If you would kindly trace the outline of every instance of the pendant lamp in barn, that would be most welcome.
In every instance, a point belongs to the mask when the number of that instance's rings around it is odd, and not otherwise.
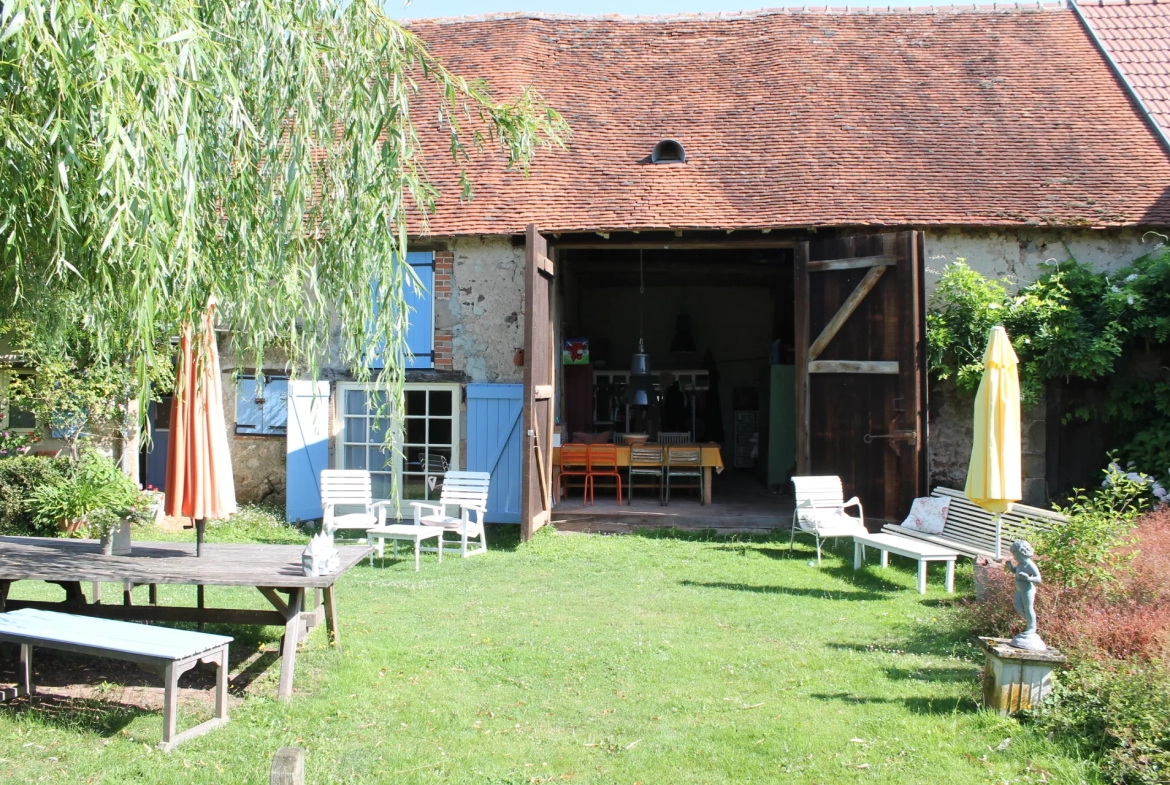
[[[642,251],[639,251],[639,335],[638,352],[634,353],[632,357],[630,378],[626,391],[626,404],[636,406],[649,406],[653,401],[654,391],[648,356],[645,352],[644,345],[644,268]]]

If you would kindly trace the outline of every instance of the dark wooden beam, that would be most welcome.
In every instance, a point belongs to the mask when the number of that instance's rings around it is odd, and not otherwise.
[[[810,436],[811,427],[809,379],[810,314],[811,295],[808,269],[809,261],[809,246],[806,241],[796,245],[794,257],[795,371],[796,397],[795,401],[796,419],[797,475],[808,475],[811,463]]]

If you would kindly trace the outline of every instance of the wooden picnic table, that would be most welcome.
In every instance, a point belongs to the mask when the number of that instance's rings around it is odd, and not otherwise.
[[[241,624],[285,627],[281,642],[282,663],[278,694],[281,698],[291,698],[297,645],[324,620],[334,645],[340,646],[334,585],[339,577],[373,551],[368,545],[339,547],[339,569],[325,576],[306,577],[301,566],[302,545],[204,544],[202,557],[196,557],[191,543],[135,542],[130,556],[104,556],[97,540],[26,537],[0,537],[0,611],[34,608],[131,621]],[[202,586],[252,586],[274,607],[270,610],[203,607]],[[40,580],[63,587],[66,597],[59,602],[7,599],[11,585],[18,580]],[[198,608],[157,605],[156,584],[192,585],[200,587]],[[81,583],[115,582],[124,584],[123,605],[102,604],[99,593],[92,602],[87,602]],[[131,588],[142,585],[150,585],[150,605],[132,605]],[[314,590],[311,610],[305,610],[306,590]]]
[[[722,459],[720,444],[712,443],[669,445],[675,447],[701,447],[701,465],[704,471],[703,484],[703,504],[712,504],[713,472],[722,473],[724,466]],[[630,447],[626,445],[617,445],[617,462],[619,467],[628,467],[630,463]],[[559,488],[559,476],[561,463],[559,447],[553,447],[553,465],[554,471],[553,488]]]

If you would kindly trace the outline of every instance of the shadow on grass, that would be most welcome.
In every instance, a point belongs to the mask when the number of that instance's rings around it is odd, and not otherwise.
[[[837,693],[831,694],[813,693],[810,697],[827,702],[839,702],[855,705],[878,704],[902,704],[910,711],[917,714],[948,715],[961,712],[966,713],[976,712],[979,708],[978,703],[970,697],[948,698],[931,698],[915,697],[898,699],[860,696],[850,693]]]
[[[719,550],[739,550],[743,545],[779,543],[781,538],[775,530],[763,530],[758,533],[721,533],[715,529],[681,529],[667,526],[659,527],[641,526],[634,529],[631,535],[649,539],[671,539],[692,542],[705,542],[722,543],[726,546]],[[785,530],[784,537],[788,536]]]
[[[43,694],[36,694],[31,699],[21,698],[5,704],[0,710],[11,715],[32,712],[40,722],[66,730],[106,737],[114,736],[127,726],[137,717],[157,713],[140,707],[98,699],[71,697]]]
[[[804,588],[724,582],[704,582],[685,580],[679,583],[685,586],[751,592],[761,594],[771,594],[822,599],[852,601],[871,601],[884,599],[886,595],[878,591],[862,590],[839,590]]]
[[[978,668],[973,664],[969,666],[929,666],[918,668],[906,667],[908,668],[891,667],[886,669],[887,678],[893,681],[916,681],[950,683],[962,682],[969,683],[978,678]]]

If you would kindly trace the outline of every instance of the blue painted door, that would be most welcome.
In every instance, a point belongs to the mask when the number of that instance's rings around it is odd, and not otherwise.
[[[330,430],[329,383],[325,381],[289,380],[287,391],[286,509],[286,519],[291,522],[319,519],[323,514],[320,497],[319,477],[321,471],[328,468],[328,442]]]
[[[148,412],[151,438],[148,446],[144,443],[143,450],[145,454],[145,470],[143,484],[165,492],[169,437],[169,429],[172,401],[172,396],[163,396],[162,402],[151,402]]]
[[[523,384],[470,384],[467,388],[467,471],[489,471],[491,479],[486,520],[493,523],[519,523],[521,495],[521,416],[523,405]]]

